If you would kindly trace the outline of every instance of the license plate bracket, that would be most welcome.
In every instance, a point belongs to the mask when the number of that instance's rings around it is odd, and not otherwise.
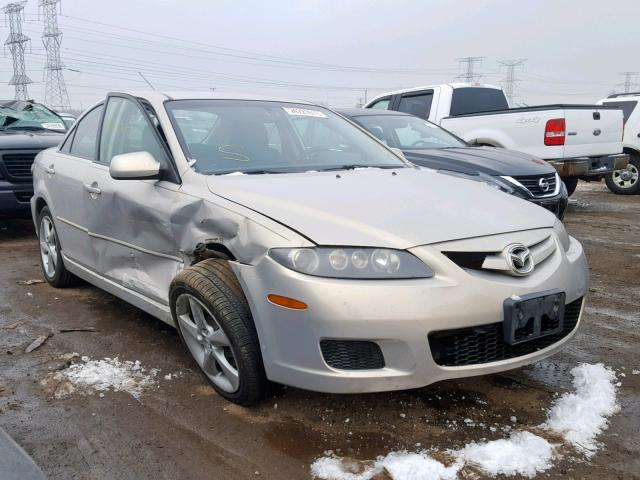
[[[566,294],[557,289],[547,291],[517,296],[515,295],[505,300],[503,305],[504,313],[504,341],[510,345],[515,345],[552,334],[560,333],[563,329]]]

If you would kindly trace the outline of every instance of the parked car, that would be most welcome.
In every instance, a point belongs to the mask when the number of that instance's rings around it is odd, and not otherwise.
[[[622,114],[614,107],[587,105],[551,105],[516,108],[510,108],[503,91],[496,86],[461,83],[453,83],[407,89],[386,93],[371,100],[365,107],[370,108],[397,110],[415,115],[431,121],[454,133],[471,144],[506,148],[530,154],[547,161],[554,166],[566,184],[570,196],[575,189],[579,179],[590,180],[600,179],[606,174],[626,167],[629,158],[622,150]]]
[[[390,147],[399,149],[410,162],[423,167],[456,174],[474,180],[484,182],[504,192],[535,203],[551,211],[561,220],[564,216],[568,202],[567,190],[554,168],[546,162],[524,153],[487,147],[472,147],[463,140],[433,123],[405,113],[387,110],[354,108],[336,110],[341,114],[371,133]]]
[[[28,101],[0,100],[0,216],[29,216],[30,210],[30,201],[33,191],[31,168],[34,158],[40,151],[58,144],[63,137],[65,132],[64,122],[53,112],[43,105]]]
[[[66,112],[57,112],[57,113],[64,122],[65,125],[67,129],[71,128],[75,122],[76,118],[74,115]]]
[[[640,109],[637,107],[640,100],[640,91],[635,93],[617,94],[612,95],[605,99],[599,101],[598,104],[617,107],[623,110],[624,131],[623,140],[624,152],[629,155],[629,163],[626,168],[616,170],[605,177],[606,183],[609,189],[615,193],[622,194],[640,194]]]
[[[497,372],[533,362],[560,350],[578,329],[589,278],[583,249],[552,213],[483,184],[413,166],[369,134],[328,109],[313,104],[245,96],[147,93],[113,93],[80,117],[59,148],[39,153],[34,170],[33,216],[40,240],[43,275],[55,288],[71,284],[74,274],[176,327],[187,349],[218,394],[241,405],[256,402],[269,391],[269,381],[316,391],[350,393],[415,388],[441,380]]]

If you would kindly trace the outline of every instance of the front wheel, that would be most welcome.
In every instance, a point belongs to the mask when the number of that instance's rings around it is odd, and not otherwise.
[[[578,183],[578,178],[574,177],[569,177],[567,178],[563,178],[562,181],[563,181],[565,185],[567,190],[568,196],[571,196],[575,191],[577,187]]]
[[[55,226],[52,215],[48,207],[44,207],[40,212],[38,216],[38,237],[40,249],[41,267],[46,280],[51,285],[57,288],[62,288],[70,286],[74,284],[76,279],[71,273],[67,271],[63,261],[61,247],[58,235]]]
[[[220,395],[230,401],[243,405],[251,405],[263,399],[268,392],[268,383],[264,369],[257,334],[247,301],[235,276],[226,261],[215,259],[207,259],[179,273],[170,286],[170,302],[173,318],[183,342],[207,380]]]
[[[640,156],[635,155],[630,157],[629,163],[625,169],[617,170],[605,177],[606,184],[609,189],[616,194],[631,195],[640,193]]]

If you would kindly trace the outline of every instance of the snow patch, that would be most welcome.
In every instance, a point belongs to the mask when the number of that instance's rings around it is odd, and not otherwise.
[[[117,391],[125,392],[138,399],[144,390],[156,385],[155,378],[160,370],[154,369],[146,370],[139,361],[121,361],[117,358],[107,358],[100,360],[92,360],[84,356],[81,363],[72,364],[67,368],[55,373],[51,377],[44,380],[43,386],[56,381],[54,396],[60,398],[75,392],[86,394],[92,394],[96,392]]]
[[[594,453],[598,446],[595,439],[608,425],[607,418],[618,411],[618,406],[616,400],[616,376],[613,370],[607,368],[602,364],[583,364],[571,370],[575,392],[562,395],[554,404],[548,413],[547,420],[543,426],[557,433],[562,434],[567,441],[588,457]]]
[[[453,463],[448,466],[429,455],[428,451],[413,453],[405,451],[395,452],[379,457],[373,462],[361,462],[340,458],[329,452],[311,465],[311,473],[317,478],[324,480],[370,480],[384,473],[393,480],[455,480],[460,473],[466,478],[465,467],[478,469],[491,476],[513,476],[518,475],[531,478],[551,468],[554,459],[560,456],[557,450],[564,445],[554,445],[545,438],[527,431],[515,431],[508,438],[469,444],[458,450],[449,450],[445,453],[452,458]],[[601,364],[582,364],[572,369],[574,392],[564,394],[557,398],[547,413],[547,421],[538,427],[542,432],[547,431],[561,435],[567,443],[588,458],[597,450],[596,438],[608,425],[607,417],[618,411],[616,396],[617,379],[614,371]],[[517,419],[512,416],[511,421],[515,423]],[[468,425],[473,420],[465,419]]]
[[[543,472],[551,467],[554,454],[554,446],[546,440],[529,432],[523,431],[514,433],[507,439],[503,439],[481,443],[472,443],[466,446],[461,450],[451,453],[456,457],[470,464],[478,467],[490,475],[494,476],[500,474],[508,476],[519,475],[532,478],[538,473]]]

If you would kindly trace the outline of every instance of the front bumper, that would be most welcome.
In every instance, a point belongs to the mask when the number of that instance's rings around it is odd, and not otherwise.
[[[583,177],[602,176],[620,169],[626,168],[629,160],[628,154],[616,154],[614,155],[609,155],[593,157],[583,157],[567,159],[551,160],[547,160],[556,170],[561,177]]]
[[[415,280],[374,281],[337,280],[303,275],[284,268],[268,257],[264,257],[256,266],[235,263],[234,268],[250,304],[260,341],[265,370],[269,379],[279,383],[310,390],[335,393],[356,393],[417,388],[442,380],[498,372],[534,362],[555,352],[574,335],[579,326],[582,310],[576,328],[560,341],[536,352],[515,358],[476,365],[446,367],[437,364],[430,350],[428,338],[430,332],[492,324],[503,321],[503,301],[510,296],[548,290],[556,288],[565,292],[567,303],[583,297],[587,291],[588,269],[581,245],[573,238],[566,254],[560,247],[529,276],[518,278],[500,274],[464,270],[449,260],[433,247],[423,246],[410,250],[435,270],[434,278]],[[320,345],[321,340],[354,340],[374,342],[380,347],[385,361],[384,368],[361,370],[343,370],[330,367],[324,359]],[[304,311],[284,309],[268,302],[266,298],[271,292],[305,301],[310,307]]]
[[[0,216],[28,216],[30,211],[30,199],[33,194],[33,186],[30,184],[15,184],[0,180]]]

